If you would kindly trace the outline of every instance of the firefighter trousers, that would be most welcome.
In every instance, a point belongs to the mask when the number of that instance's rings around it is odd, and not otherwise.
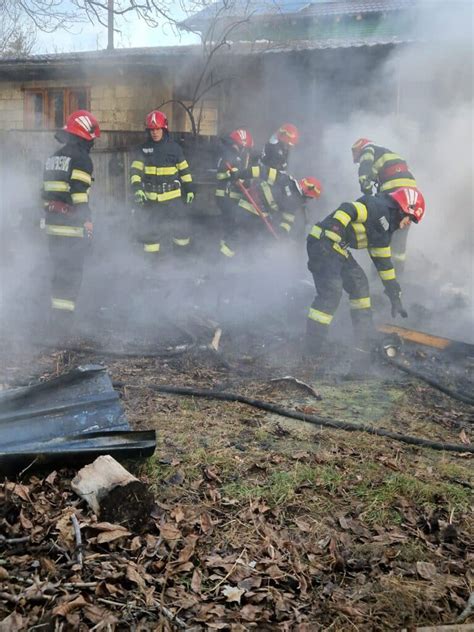
[[[71,236],[48,235],[48,244],[52,267],[51,278],[51,306],[55,313],[73,313],[76,308],[77,299],[81,287],[85,257],[89,246],[89,241],[87,237]]]
[[[356,344],[365,348],[369,345],[375,334],[373,323],[368,279],[362,268],[350,253],[346,251],[347,257],[335,250],[333,242],[326,238],[316,239],[310,236],[307,241],[308,259],[308,268],[312,274],[317,294],[308,313],[307,328],[307,344],[310,351],[315,352],[320,351],[326,341],[329,327],[340,302],[344,290],[349,296],[352,321]]]
[[[188,251],[191,244],[191,231],[189,213],[182,201],[178,198],[167,202],[155,203],[147,203],[135,209],[135,237],[147,257],[153,257],[159,254],[183,254]]]

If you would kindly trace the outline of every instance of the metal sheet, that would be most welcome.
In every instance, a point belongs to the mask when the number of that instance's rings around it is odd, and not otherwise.
[[[71,455],[103,454],[107,453],[131,456],[146,456],[152,454],[154,449],[154,431],[136,432],[131,431],[118,395],[104,366],[86,364],[56,378],[27,387],[0,392],[0,468],[35,457],[62,459],[67,464]]]

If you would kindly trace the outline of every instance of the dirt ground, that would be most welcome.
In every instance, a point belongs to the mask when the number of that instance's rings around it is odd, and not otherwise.
[[[3,508],[0,523],[0,630],[206,630],[345,631],[412,630],[422,626],[473,622],[473,617],[461,616],[471,595],[474,546],[472,455],[431,450],[360,432],[347,432],[293,420],[238,403],[157,393],[149,385],[170,384],[235,392],[320,417],[373,426],[437,441],[469,445],[474,409],[390,367],[372,366],[369,372],[328,374],[300,365],[284,344],[270,354],[251,354],[234,340],[228,348],[224,331],[221,356],[199,346],[173,357],[115,357],[77,350],[37,354],[34,361],[18,354],[5,361],[1,380],[6,387],[38,377],[46,378],[84,363],[106,364],[133,429],[157,429],[156,455],[140,463],[128,463],[127,467],[152,487],[157,502],[149,522],[136,532],[102,522],[70,491],[71,468],[22,473],[17,481],[5,480],[0,489]],[[78,516],[83,536],[83,564],[78,564],[69,518],[72,510]],[[318,391],[320,399],[291,381],[270,381],[288,375],[296,376]]]

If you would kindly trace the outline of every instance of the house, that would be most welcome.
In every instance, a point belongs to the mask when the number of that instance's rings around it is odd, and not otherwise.
[[[421,48],[438,47],[439,39],[433,39],[432,19],[440,5],[432,0],[341,0],[304,2],[300,0],[259,0],[249,3],[243,0],[232,3],[217,2],[184,22],[181,26],[214,37],[207,44],[207,56],[200,45],[125,49],[0,59],[0,141],[4,161],[36,164],[54,146],[51,131],[62,126],[69,113],[78,108],[90,109],[97,117],[104,132],[95,148],[100,196],[104,204],[113,210],[116,199],[127,199],[128,149],[143,137],[143,119],[148,110],[160,107],[168,114],[171,128],[183,142],[190,144],[191,121],[185,110],[191,103],[196,83],[213,51],[202,88],[203,95],[193,112],[199,120],[201,137],[188,148],[191,153],[197,148],[200,154],[194,163],[202,181],[213,179],[206,171],[214,163],[208,140],[227,128],[247,125],[260,145],[283,120],[292,120],[311,140],[320,138],[327,125],[344,122],[356,111],[399,115],[410,110],[420,117],[419,104],[411,98],[411,60],[416,60]],[[403,68],[395,63],[386,71],[395,50],[407,51]],[[465,0],[451,0],[449,12],[455,15],[458,7],[473,6]],[[415,81],[434,81],[429,73]],[[457,25],[461,30],[466,21],[458,18]],[[219,32],[228,32],[225,40],[219,40]]]

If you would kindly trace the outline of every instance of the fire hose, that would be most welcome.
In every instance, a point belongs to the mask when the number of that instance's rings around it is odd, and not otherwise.
[[[364,424],[358,424],[309,415],[261,400],[251,398],[235,393],[181,386],[148,384],[142,386],[129,384],[121,382],[113,382],[115,387],[128,387],[149,388],[157,392],[221,400],[242,403],[262,410],[315,425],[351,432],[362,432],[395,440],[403,443],[436,450],[443,451],[474,454],[474,446],[469,446],[432,441],[426,439],[398,433]]]
[[[240,179],[236,179],[236,183],[238,187],[242,192],[255,210],[258,215],[262,220],[268,230],[276,240],[279,240],[278,236],[273,227],[249,191]],[[226,167],[232,174],[232,167],[230,163],[226,162]]]

